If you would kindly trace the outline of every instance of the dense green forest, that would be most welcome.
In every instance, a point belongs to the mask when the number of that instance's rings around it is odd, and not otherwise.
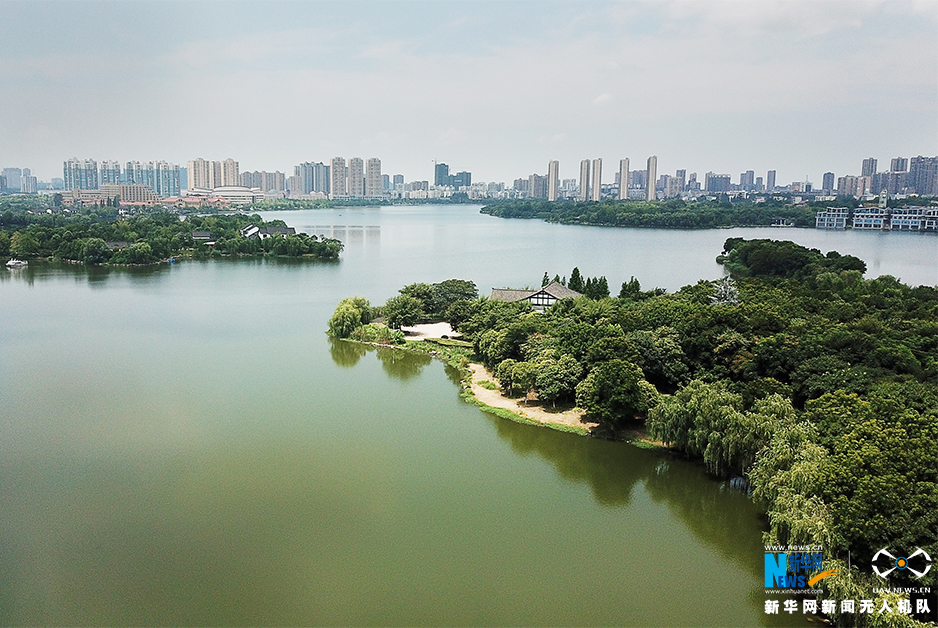
[[[113,207],[93,207],[70,213],[56,212],[31,212],[21,207],[3,205],[0,209],[0,256],[14,256],[21,259],[49,258],[92,264],[146,264],[181,255],[200,257],[227,255],[259,255],[337,259],[343,247],[340,241],[306,234],[276,235],[262,239],[241,237],[239,230],[251,224],[261,227],[286,227],[282,221],[265,222],[257,215],[242,214],[201,216],[190,215],[183,220],[176,214],[164,211],[154,211],[123,217]],[[213,245],[205,240],[193,240],[192,231],[208,231]]]
[[[830,593],[845,597],[869,595],[874,583],[867,567],[880,547],[922,548],[934,557],[938,550],[938,288],[910,287],[889,276],[864,280],[865,263],[858,258],[808,249],[790,242],[730,238],[718,259],[730,273],[721,281],[700,281],[669,295],[661,290],[643,290],[635,277],[623,283],[618,297],[563,299],[541,314],[524,302],[510,303],[452,293],[448,302],[435,298],[436,288],[421,283],[406,287],[388,303],[408,313],[410,322],[425,318],[446,319],[473,344],[475,358],[492,369],[506,394],[536,394],[541,403],[577,405],[608,432],[643,425],[651,437],[702,463],[715,476],[742,476],[767,515],[766,543],[820,545],[843,573],[821,581]],[[348,326],[334,335],[355,337],[354,328],[385,312],[359,297],[339,304]],[[913,585],[935,586],[934,570]],[[853,615],[836,618],[842,625],[855,625]],[[901,576],[891,584],[914,584],[910,576]],[[848,551],[854,570],[846,577]]]
[[[632,227],[676,228],[686,229],[743,226],[771,226],[776,219],[783,219],[788,224],[800,227],[814,227],[817,209],[838,203],[823,203],[808,205],[795,205],[782,201],[769,200],[763,203],[703,201],[688,203],[678,198],[665,201],[630,201],[608,200],[597,202],[530,200],[501,201],[486,205],[480,212],[504,218],[536,218],[555,223]],[[841,205],[855,206],[846,198]]]

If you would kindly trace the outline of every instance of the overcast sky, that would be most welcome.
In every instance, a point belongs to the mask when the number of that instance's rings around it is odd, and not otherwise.
[[[892,156],[938,155],[938,1],[775,2],[338,2],[0,2],[0,167],[30,167],[41,180],[62,176],[62,161],[71,157],[125,160],[237,159],[242,170],[283,170],[288,176],[299,161],[327,161],[334,156],[380,157],[385,174],[403,173],[407,180],[431,179],[434,158],[473,173],[474,181],[504,181],[546,171],[549,159],[560,160],[560,178],[575,178],[581,158],[604,158],[604,181],[613,181],[619,158],[630,157],[633,169],[643,169],[648,155],[657,154],[659,175],[677,170],[730,173],[735,183],[741,171],[777,169],[779,185],[807,178],[819,184],[823,171],[858,175],[863,157],[874,156],[885,171]]]

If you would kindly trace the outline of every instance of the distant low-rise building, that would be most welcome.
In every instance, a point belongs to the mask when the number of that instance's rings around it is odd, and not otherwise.
[[[121,203],[131,203],[154,204],[160,202],[160,196],[152,189],[149,186],[141,184],[104,184],[99,187],[102,194],[107,198],[119,197]]]
[[[889,210],[877,207],[864,207],[855,209],[852,225],[854,229],[869,230],[881,230],[889,226]]]
[[[896,208],[891,210],[889,229],[899,231],[919,231],[924,230],[926,219],[924,207],[913,206],[913,207]]]
[[[825,210],[818,211],[816,215],[816,228],[821,229],[838,229],[843,231],[847,226],[849,215],[849,209],[845,207],[832,207]]]
[[[265,197],[264,193],[258,188],[249,188],[242,186],[224,186],[212,189],[204,188],[194,188],[187,191],[188,196],[192,197],[203,198],[223,199],[231,205],[245,205],[258,202],[263,201]]]

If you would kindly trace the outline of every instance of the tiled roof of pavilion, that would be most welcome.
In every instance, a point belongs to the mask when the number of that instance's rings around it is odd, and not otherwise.
[[[501,289],[493,288],[490,299],[511,302],[527,299],[543,291],[556,299],[569,298],[575,298],[583,295],[578,292],[570,289],[558,282],[554,281],[546,286],[535,289],[526,289],[522,290],[514,289]]]

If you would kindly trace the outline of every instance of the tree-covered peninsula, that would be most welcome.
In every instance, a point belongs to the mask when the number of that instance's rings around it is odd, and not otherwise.
[[[880,547],[920,548],[938,557],[938,288],[907,286],[889,275],[864,280],[865,263],[856,257],[822,253],[788,242],[731,238],[718,259],[729,272],[721,281],[701,281],[669,295],[661,290],[643,290],[636,279],[623,282],[619,295],[563,299],[541,313],[525,301],[507,302],[464,294],[444,304],[430,304],[438,290],[425,284],[410,285],[389,302],[392,310],[406,300],[409,320],[445,319],[471,343],[468,357],[489,367],[506,394],[528,396],[543,404],[576,405],[608,435],[625,428],[644,428],[650,437],[698,461],[717,476],[742,476],[767,515],[766,543],[822,546],[827,566],[841,569],[839,574],[821,580],[827,595],[841,598],[892,595],[875,591],[869,564]],[[388,311],[359,298],[343,300],[330,325],[335,336],[381,341],[376,333],[360,334],[362,327],[382,328],[371,321]],[[914,586],[936,586],[934,568]],[[840,625],[854,625],[855,615],[832,615]],[[893,585],[912,585],[911,576],[899,574]],[[401,342],[403,337],[391,330],[384,340]]]
[[[67,213],[50,209],[39,211],[9,206],[0,211],[0,256],[12,256],[25,260],[42,258],[91,264],[149,264],[172,257],[189,256],[200,258],[224,256],[262,256],[327,259],[337,259],[343,247],[339,240],[300,233],[291,233],[283,221],[263,221],[259,215],[236,214],[228,215],[188,216],[183,219],[175,213],[159,210],[123,216],[114,207],[91,207]],[[252,225],[258,229],[246,229]]]

